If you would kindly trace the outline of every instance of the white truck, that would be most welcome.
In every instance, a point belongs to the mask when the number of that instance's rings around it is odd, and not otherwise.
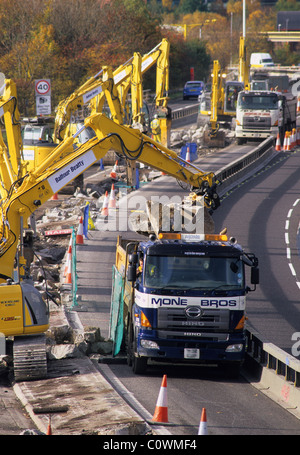
[[[289,131],[296,126],[296,98],[290,92],[284,93],[269,90],[251,91],[242,91],[238,94],[236,117],[236,125],[235,130],[237,143],[241,145],[249,140],[262,140],[272,136],[276,139],[278,132],[282,142],[284,138],[285,131]]]

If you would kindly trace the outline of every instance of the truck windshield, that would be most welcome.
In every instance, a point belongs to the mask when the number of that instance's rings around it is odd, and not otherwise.
[[[244,286],[244,270],[242,262],[239,258],[213,257],[185,256],[147,256],[144,268],[144,286],[157,289],[161,288],[190,290],[195,289],[199,290],[204,289],[208,290],[219,289],[233,290],[242,289]]]
[[[244,93],[239,95],[238,102],[238,106],[243,109],[266,110],[278,109],[278,96],[275,94],[268,95],[256,94],[246,94]]]

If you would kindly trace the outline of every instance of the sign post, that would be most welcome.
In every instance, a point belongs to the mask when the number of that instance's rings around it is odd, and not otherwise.
[[[39,115],[50,115],[51,113],[51,86],[50,79],[38,79],[40,80],[35,80],[35,86],[36,108],[36,114]]]

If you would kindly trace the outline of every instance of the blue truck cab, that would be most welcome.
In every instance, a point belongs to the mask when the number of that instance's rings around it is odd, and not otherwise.
[[[227,240],[227,236],[179,234],[160,234],[159,239],[142,242],[131,242],[131,248],[125,253],[127,269],[124,275],[124,296],[123,303],[126,308],[124,312],[124,331],[128,360],[136,374],[146,372],[148,360],[176,363],[208,363],[228,366],[234,371],[238,371],[243,361],[245,352],[245,314],[246,294],[255,288],[258,281],[258,259],[252,254],[246,254],[238,244]],[[251,282],[254,288],[250,289],[246,283],[245,264],[251,268]]]

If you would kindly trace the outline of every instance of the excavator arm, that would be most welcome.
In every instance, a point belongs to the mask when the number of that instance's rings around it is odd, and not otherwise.
[[[245,43],[245,39],[242,35],[240,38],[239,49],[239,81],[243,83],[244,83],[244,87],[245,91],[250,89],[249,80],[249,75],[250,69],[249,64],[249,60],[247,57],[246,47]]]
[[[103,109],[105,99],[112,98],[111,110],[113,119],[120,123],[124,123],[122,122],[127,94],[133,83],[137,83],[131,79],[133,74],[138,75],[138,69],[135,65],[135,55],[126,62],[111,73],[107,70],[103,69],[94,76],[90,78],[67,98],[59,103],[55,120],[54,136],[57,141],[63,140],[65,131],[70,121],[72,112],[79,108],[89,104],[91,108],[91,113],[101,113]],[[167,39],[163,39],[156,47],[142,57],[140,65],[140,74],[142,75],[157,62],[157,86],[156,91],[158,95],[156,99],[165,104],[166,102],[161,94],[163,88],[168,86],[166,69],[169,56],[169,43]],[[112,85],[107,85],[106,90],[103,85],[104,80],[110,80]],[[140,95],[139,101],[142,105],[142,98]],[[116,99],[116,90],[118,94],[118,99]]]
[[[91,78],[77,90],[72,93],[68,98],[59,103],[57,110],[55,121],[54,134],[55,140],[62,141],[64,137],[64,133],[70,121],[72,112],[81,107],[87,104],[95,97],[101,94],[103,95],[103,101],[106,97],[114,120],[119,123],[123,123],[123,113],[116,87],[113,78],[114,78],[113,73],[110,67],[105,66],[100,73],[92,78]],[[99,81],[99,74],[101,73],[102,77]]]
[[[3,95],[0,98],[0,117],[4,117],[4,122],[7,138],[7,147],[0,132],[0,156],[1,192],[2,197],[14,181],[21,177],[23,170],[22,141],[20,123],[20,116],[17,103],[17,93],[16,84],[10,79],[5,79],[5,86]]]
[[[125,156],[127,160],[137,160],[162,171],[197,188],[209,208],[214,209],[219,205],[219,199],[215,190],[216,184],[213,179],[213,173],[206,173],[181,159],[172,151],[142,134],[139,130],[121,125],[102,114],[94,114],[86,119],[84,128],[92,128],[95,133],[94,137],[78,147],[74,149],[76,137],[81,131],[61,142],[40,165],[13,183],[6,198],[1,200],[0,209],[0,302],[1,306],[0,333],[6,336],[14,336],[14,372],[16,381],[44,377],[47,373],[46,347],[44,334],[49,326],[49,315],[47,307],[40,294],[25,277],[21,282],[14,283],[14,263],[22,231],[22,225],[35,210],[94,163],[98,161],[111,149]]]
[[[128,160],[137,160],[189,184],[197,190],[199,194],[203,195],[207,207],[214,210],[219,204],[219,199],[215,189],[214,174],[210,172],[205,172],[179,158],[176,153],[161,145],[135,129],[118,124],[102,114],[95,114],[85,119],[85,127],[91,127],[97,135],[74,150],[73,143],[79,131],[73,136],[64,140],[59,146],[54,149],[47,159],[35,169],[24,176],[16,191],[10,191],[9,197],[4,200],[0,209],[0,270],[3,279],[12,278],[14,261],[20,232],[20,217],[26,220],[39,206],[43,204],[66,185],[93,164],[105,156],[109,149],[113,149]]]

